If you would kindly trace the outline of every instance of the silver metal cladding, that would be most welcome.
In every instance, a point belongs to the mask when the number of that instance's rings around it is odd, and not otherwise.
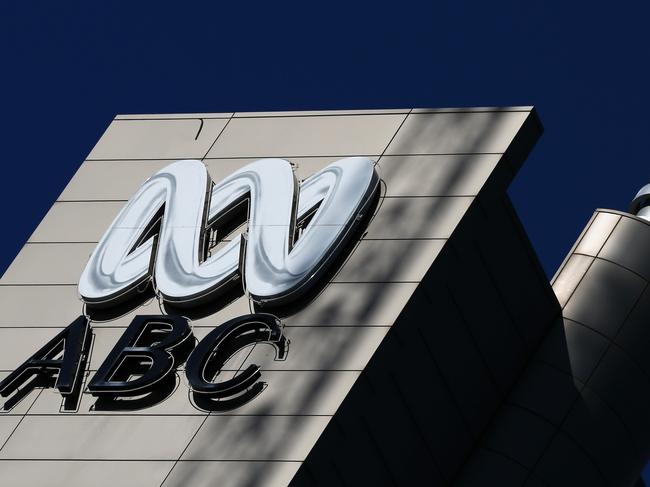
[[[646,220],[650,221],[650,184],[646,184],[640,189],[633,200],[630,205],[629,212],[630,213],[635,215]]]
[[[298,297],[320,274],[347,240],[360,214],[375,194],[379,181],[374,161],[361,157],[351,157],[334,162],[300,183],[296,181],[292,165],[283,159],[263,159],[248,164],[213,186],[203,162],[196,160],[177,161],[160,170],[145,182],[119,213],[97,245],[80,277],[79,292],[86,303],[109,306],[131,296],[153,279],[159,298],[177,305],[191,306],[208,296],[215,297],[241,274],[249,294],[257,303],[283,304]],[[216,231],[216,242],[228,236],[220,232],[219,223],[244,202],[248,205],[247,230],[216,248],[208,244],[208,236]],[[298,236],[297,222],[304,222]]]

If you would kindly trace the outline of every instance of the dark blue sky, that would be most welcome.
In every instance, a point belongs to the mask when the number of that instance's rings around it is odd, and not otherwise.
[[[647,27],[650,5],[639,2],[476,2],[472,4],[456,1],[400,2],[190,2],[46,1],[6,0],[0,3],[3,183],[0,198],[5,233],[0,248],[0,272],[6,268],[116,113],[143,113],[458,106],[536,105],[546,131],[509,192],[550,277],[596,207],[625,209],[638,188],[648,180],[649,74],[650,31]]]

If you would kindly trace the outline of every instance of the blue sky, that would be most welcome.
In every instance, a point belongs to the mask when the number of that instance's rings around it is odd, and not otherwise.
[[[0,47],[2,63],[2,168],[4,175],[0,201],[5,231],[0,247],[0,268],[6,268],[116,113],[143,113],[413,107],[536,105],[546,131],[509,191],[547,273],[551,276],[596,207],[624,209],[639,188],[648,181],[649,78],[650,30],[646,27],[650,5],[639,2],[420,2],[249,2],[106,2],[6,0],[0,4]]]

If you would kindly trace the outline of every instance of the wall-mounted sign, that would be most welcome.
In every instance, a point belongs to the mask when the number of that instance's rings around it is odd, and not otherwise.
[[[163,300],[176,306],[191,307],[220,295],[234,279],[242,275],[248,293],[254,301],[268,305],[281,304],[297,298],[315,281],[346,241],[364,209],[377,189],[379,179],[371,159],[355,157],[340,160],[331,164],[298,185],[290,162],[279,159],[265,159],[248,164],[217,184],[213,184],[203,163],[193,160],[180,161],[165,167],[144,183],[115,219],[96,247],[79,281],[79,291],[85,302],[97,306],[112,306],[138,292],[144,283],[154,279],[156,289]],[[248,222],[246,234],[234,236],[223,248],[212,251],[211,242],[223,241],[242,213]]]
[[[373,160],[355,157],[338,160],[300,183],[296,180],[291,163],[280,159],[264,159],[246,165],[219,183],[213,184],[203,163],[195,160],[178,161],[162,169],[146,181],[115,218],[93,252],[79,282],[79,291],[89,310],[118,308],[152,286],[161,302],[187,311],[219,297],[236,283],[242,281],[246,294],[258,306],[271,307],[296,301],[317,282],[356,233],[378,190],[379,180]],[[239,317],[218,326],[197,344],[188,318],[178,315],[141,315],[134,318],[103,363],[87,382],[86,392],[98,398],[94,410],[138,409],[156,404],[170,395],[176,386],[178,366],[186,362],[185,372],[194,406],[207,411],[232,409],[248,402],[264,389],[259,366],[252,364],[234,377],[221,381],[219,375],[225,363],[241,349],[261,342],[275,347],[275,360],[285,360],[289,342],[282,334],[282,323],[274,314],[256,313]],[[2,409],[10,410],[35,387],[56,387],[63,397],[62,411],[77,411],[91,348],[92,332],[87,314],[77,319],[0,382],[0,396],[9,397]],[[244,232],[230,236],[242,224],[246,224]]]

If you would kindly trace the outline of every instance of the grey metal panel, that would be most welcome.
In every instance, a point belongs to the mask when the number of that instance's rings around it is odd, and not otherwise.
[[[547,484],[537,476],[532,476],[527,479],[523,486],[524,487],[547,487]]]
[[[563,430],[583,449],[608,481],[609,485],[631,485],[638,477],[640,471],[647,459],[641,459],[632,444],[631,438],[620,419],[604,402],[601,398],[587,388],[581,391],[581,396],[572,409],[562,426]]]
[[[366,326],[362,327],[323,327],[285,327],[284,334],[291,341],[289,355],[285,361],[275,361],[273,349],[269,346],[256,346],[249,359],[251,362],[259,364],[265,370],[345,370],[362,371],[390,328]],[[209,329],[196,329],[196,337],[200,337]]]
[[[491,204],[489,195],[481,195],[473,213],[462,223],[477,239],[476,244],[470,245],[479,256],[480,266],[485,268],[491,285],[496,289],[500,300],[507,311],[510,325],[524,342],[524,352],[527,356],[536,350],[545,334],[560,312],[559,303],[537,258],[536,253],[508,197],[497,197],[497,201]],[[471,302],[466,307],[471,308]]]
[[[267,370],[362,370],[387,332],[390,327],[380,326],[341,327],[319,326],[317,327],[285,327],[285,335],[291,340],[290,351],[286,361],[275,361],[273,349],[269,346],[257,346],[250,360],[259,360],[258,364]],[[0,370],[13,370],[22,363],[59,332],[62,328],[0,328]],[[108,354],[124,331],[123,328],[104,328],[94,328],[95,339],[89,367],[95,371]],[[212,328],[194,328],[194,335],[199,339],[203,338]]]
[[[8,439],[22,418],[19,416],[0,416],[0,445],[4,444],[7,439]]]
[[[418,285],[411,283],[377,283],[371,284],[337,283],[330,285],[310,304],[296,313],[283,319],[284,324],[305,326],[316,325],[335,325],[339,326],[354,325],[392,325]]]
[[[169,476],[161,487],[237,487],[257,484],[272,487],[286,486],[294,476],[301,462],[278,462],[222,461],[180,461],[174,467]]]
[[[12,408],[10,412],[6,412],[1,416],[8,415],[23,415],[27,413],[31,408],[40,394],[42,390],[34,390],[28,394],[24,399]],[[4,372],[0,372],[0,380],[4,379],[10,374],[9,370]],[[0,440],[0,446],[4,442],[6,438]]]
[[[598,255],[599,252],[619,221],[621,217],[617,214],[602,212],[598,212],[578,243],[574,251],[576,253],[594,256]]]
[[[70,285],[68,286],[0,286],[0,308],[4,311],[0,316],[0,327],[47,326],[53,326],[58,327],[65,326],[74,320],[82,311],[82,303],[78,295],[76,286]]]
[[[615,341],[635,362],[645,373],[650,378],[650,345],[650,330],[648,326],[648,316],[650,316],[650,289],[646,289],[630,314],[625,321],[624,325],[616,336]]]
[[[497,165],[500,159],[499,155],[464,155],[394,156],[383,156],[378,162],[380,175],[386,184],[386,196],[459,196],[476,195]]]
[[[650,433],[650,416],[647,412],[650,408],[650,379],[628,354],[618,347],[610,347],[588,383],[588,387],[602,398],[625,426],[625,430],[631,438],[638,453],[639,458],[646,459],[650,453],[650,447],[647,440]]]
[[[360,242],[342,268],[333,278],[331,282],[419,282],[424,276],[430,264],[436,257],[444,245],[445,240],[365,240]]]
[[[379,155],[363,154],[371,159],[379,161],[379,173],[386,183],[387,196],[464,196],[477,194],[484,183],[496,166],[500,158],[498,155],[442,155],[420,156],[385,156],[380,159]],[[91,161],[84,162],[60,196],[59,201],[75,201],[128,200],[146,179],[171,162],[169,160],[149,161],[125,160]],[[253,162],[256,158],[240,158],[236,159],[204,159],[213,181],[219,181],[247,163]],[[297,179],[304,179],[340,157],[292,157],[288,160],[295,165]]]
[[[73,200],[80,201],[121,200],[125,202],[131,197],[145,180],[171,162],[167,160],[153,161],[116,160],[114,161],[85,161],[78,170],[59,197],[58,201],[66,201]]]
[[[0,459],[75,459],[172,460],[176,460],[190,440],[204,419],[200,416],[168,416],[162,421],[156,416],[113,416],[56,415],[52,416],[26,416],[5,446],[0,451]]]
[[[575,290],[580,281],[593,262],[595,258],[577,254],[572,254],[565,263],[563,268],[557,274],[553,282],[553,289],[561,306],[565,305]]]
[[[512,316],[505,305],[502,295],[485,264],[485,258],[479,250],[477,243],[473,240],[457,242],[461,239],[452,239],[449,244],[454,250],[453,268],[459,271],[448,277],[447,286],[458,311],[462,324],[467,330],[489,372],[492,379],[501,393],[506,393],[512,386],[525,362],[526,354],[524,338],[514,325]],[[432,303],[438,303],[442,293],[433,291],[429,293]],[[471,269],[471,279],[464,273],[460,269]],[[513,252],[509,257],[514,260],[516,256]],[[505,233],[501,233],[505,241]]]
[[[268,460],[299,461],[303,460],[331,418],[326,416],[209,416],[205,423],[182,456],[181,460]],[[253,441],[240,441],[247,436],[251,436]]]
[[[610,337],[614,337],[628,314],[646,286],[646,281],[633,273],[617,265],[597,258],[589,269],[564,308],[563,313],[566,318],[585,324]]]
[[[172,159],[176,158],[199,159],[203,157],[227,123],[227,119],[174,119],[170,120],[114,120],[89,155],[87,159]]]
[[[388,115],[327,116],[252,118],[233,118],[209,152],[206,157],[273,157],[330,156],[381,154],[384,150],[404,119],[406,115]]]
[[[535,360],[526,370],[509,397],[508,402],[529,410],[555,425],[560,425],[579,394],[576,384],[576,380],[571,376],[549,365]]]
[[[359,371],[262,370],[262,380],[269,384],[260,395],[244,406],[224,413],[213,412],[214,415],[333,415],[341,402],[359,375]],[[182,370],[178,372],[179,380],[178,387],[171,396],[160,403],[148,408],[128,412],[129,415],[201,415],[206,414],[193,406],[189,397],[189,386]],[[61,395],[54,389],[47,389],[41,393],[29,410],[29,414],[60,414],[65,415],[70,413],[60,413]],[[76,416],[84,414],[93,415],[123,415],[126,411],[95,411],[91,409],[96,400],[90,394],[84,394]],[[8,414],[24,414],[24,411],[13,410]],[[254,362],[247,360],[246,364]],[[30,404],[31,400],[24,403]]]
[[[448,238],[472,202],[473,197],[396,197],[383,199],[375,217],[364,238],[381,239],[444,238]],[[54,242],[97,242],[117,214],[126,202],[56,202],[28,241],[41,243]],[[86,217],[90,214],[94,216],[90,219]]]
[[[290,158],[283,158],[290,162],[293,166],[296,177],[299,181],[303,180],[332,163],[343,157],[310,157],[306,158],[294,157]],[[253,158],[221,159],[205,159],[204,161],[213,181],[217,182],[226,177],[236,170],[245,165],[253,162],[259,159],[258,156]],[[379,157],[376,155],[364,155],[364,156],[376,161]]]
[[[374,437],[388,445],[403,444],[405,450],[411,452],[420,448],[428,452],[429,459],[424,462],[431,471],[424,476],[433,483],[439,471],[442,478],[451,479],[463,461],[464,453],[472,447],[476,438],[471,430],[477,415],[472,414],[472,396],[457,393],[463,388],[477,392],[481,387],[476,388],[472,376],[479,375],[469,361],[465,370],[449,381],[449,372],[430,352],[430,346],[421,337],[428,334],[422,330],[426,324],[413,333],[398,332],[399,342],[388,337],[378,353],[385,365],[366,367],[349,398],[364,396],[370,406],[350,413],[350,422],[357,422],[356,416],[364,419],[372,431],[383,430]],[[347,444],[351,441],[348,424],[341,424],[343,412],[337,412],[337,423],[339,431],[344,431],[342,441]],[[356,439],[348,448],[353,452],[363,440]],[[417,478],[418,467],[405,477]],[[448,348],[456,348],[457,343],[445,342]],[[448,327],[455,327],[457,323],[445,322]],[[401,468],[409,468],[408,462],[402,462]],[[403,319],[410,320],[415,317],[407,314]],[[403,430],[395,435],[394,430]],[[423,452],[418,452],[410,461]],[[400,459],[393,461],[399,463]]]
[[[0,280],[0,285],[27,284],[76,284],[95,246],[94,243],[73,244],[69,243],[54,243],[52,244],[26,244],[8,268]]]
[[[650,246],[650,222],[641,219],[631,218],[622,218],[620,222],[614,230],[600,252],[599,257],[615,262],[643,276],[646,280],[650,280],[650,260],[648,256],[647,250]]]
[[[520,464],[528,468],[532,468],[536,464],[555,432],[555,428],[538,416],[522,408],[510,405],[505,405],[504,410],[493,423],[490,427],[489,433],[485,437],[485,445],[491,450],[499,452],[513,459]]]
[[[47,284],[64,285],[76,284],[96,244],[88,243],[69,242],[67,243],[36,243],[26,244],[0,280],[0,285],[22,285],[26,284],[43,285]],[[418,249],[426,254],[417,256],[421,262],[427,257],[434,258],[442,244],[441,242],[425,243],[419,243],[405,241],[404,243],[388,243],[383,246],[392,258],[398,247],[405,249]],[[409,280],[421,270],[411,266],[402,269],[400,277],[387,279],[381,269],[376,270],[372,278],[370,273],[366,273],[366,279],[381,282],[388,280],[396,281],[403,280]],[[353,267],[357,266],[357,259],[362,257],[366,252],[373,253],[381,244],[364,243],[359,250],[359,256],[349,264]],[[344,266],[341,272],[349,272],[348,276],[357,271],[353,270],[347,271]],[[388,257],[386,265],[395,264]]]
[[[55,202],[29,239],[28,242],[97,242],[108,228],[125,203],[121,202]]]
[[[175,462],[153,461],[130,461],[126,462],[106,461],[54,461],[22,460],[18,461],[4,460],[0,462],[0,475],[4,485],[15,487],[77,486],[108,487],[158,487],[172,467]]]
[[[548,334],[541,348],[540,355],[545,362],[575,377],[584,382],[591,376],[606,350],[609,344],[608,340],[591,329],[581,324],[566,319],[554,326]],[[572,350],[572,354],[567,354],[567,350]]]
[[[373,325],[391,325],[417,286],[412,283],[335,283],[329,285],[307,306],[291,315],[283,318],[283,322],[289,325],[312,326],[325,324],[340,326]],[[83,311],[82,303],[79,299],[76,286],[72,284],[61,286],[0,286],[0,304],[4,312],[0,316],[0,327],[65,327]],[[194,326],[215,326],[237,316],[249,313],[251,309],[247,298],[241,297],[214,314],[193,321]],[[93,327],[126,327],[136,314],[160,314],[160,308],[156,300],[152,300],[122,317],[106,322],[92,322]]]
[[[386,151],[386,155],[417,154],[501,153],[505,151],[528,116],[530,112],[519,112],[495,111],[497,112],[431,113],[413,113],[409,115],[396,136]]]
[[[433,359],[436,369],[440,374],[450,395],[454,400],[472,435],[478,436],[484,427],[492,411],[496,409],[501,399],[501,393],[483,356],[483,352],[476,341],[446,285],[431,286],[428,279],[418,291],[398,319],[404,329],[406,323],[413,329],[417,329],[417,334],[410,337],[411,348],[422,347],[419,353],[430,355]],[[403,331],[399,336],[401,341],[407,340]]]
[[[477,487],[486,485],[486,482],[498,479],[498,485],[501,487],[520,487],[525,482],[528,473],[527,470],[511,458],[507,457],[496,451],[479,448],[474,453],[473,457],[465,466],[460,476],[455,483],[455,485],[466,487],[475,486]]]
[[[115,160],[97,161],[87,160],[81,166],[59,198],[59,201],[80,200],[84,201],[91,200],[128,200],[145,180],[170,163],[170,160]],[[205,159],[204,161],[213,181],[217,182],[241,167],[260,158],[238,158],[236,159]],[[288,158],[295,166],[297,179],[304,179],[329,164],[341,158],[339,157],[311,157],[307,158]],[[365,155],[378,160],[379,156]]]
[[[409,197],[401,198],[387,198],[382,201],[377,213],[372,221],[364,238],[373,239],[386,239],[399,238],[406,239],[429,238],[448,238],[456,227],[473,201],[473,197]]]
[[[7,371],[11,371],[21,364],[45,344],[49,340],[53,338],[62,329],[58,328],[2,328],[0,331],[0,370]]]
[[[559,433],[553,439],[535,469],[535,473],[544,481],[544,485],[559,486],[573,486],[577,485],[602,486],[610,485],[598,471],[593,462],[582,449],[571,440],[569,436],[563,433]]]
[[[184,378],[184,371],[180,370],[176,373],[179,379],[178,386],[172,394],[160,403],[144,409],[128,410],[117,410],[95,411],[94,406],[96,402],[96,398],[86,393],[82,395],[78,410],[73,417],[88,416],[121,416],[126,414],[130,416],[140,415],[145,416],[178,416],[185,415],[204,416],[206,413],[192,406],[188,396],[189,389]],[[70,416],[70,412],[61,412],[62,398],[56,389],[44,389],[28,412],[29,415],[51,415]],[[91,371],[86,378],[86,384],[95,372]],[[265,377],[272,373],[266,372]],[[13,410],[8,414],[14,414]]]

